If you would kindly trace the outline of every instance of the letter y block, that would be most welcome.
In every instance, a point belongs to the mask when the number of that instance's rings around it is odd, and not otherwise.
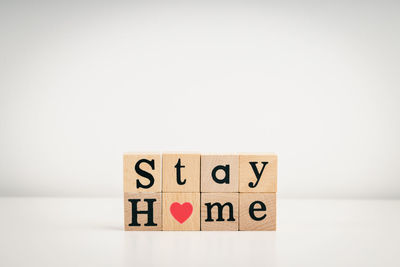
[[[273,154],[269,154],[251,155],[241,154],[239,160],[239,168],[240,172],[239,177],[239,192],[254,193],[262,192],[269,193],[275,193],[277,190],[277,155]]]

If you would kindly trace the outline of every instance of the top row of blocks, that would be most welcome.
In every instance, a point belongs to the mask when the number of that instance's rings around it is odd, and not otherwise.
[[[128,153],[124,155],[124,192],[135,193],[172,192],[240,192],[255,193],[263,192],[274,193],[277,189],[277,156],[274,154],[251,154],[227,155],[174,154],[140,154]]]

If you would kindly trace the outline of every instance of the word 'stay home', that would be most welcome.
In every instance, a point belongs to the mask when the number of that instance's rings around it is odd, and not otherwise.
[[[125,230],[136,231],[164,230],[169,231],[198,230],[207,231],[218,230],[244,231],[265,230],[276,230],[277,156],[274,154],[203,155],[192,153],[173,154],[131,153],[126,153],[123,158],[124,180],[124,204]]]

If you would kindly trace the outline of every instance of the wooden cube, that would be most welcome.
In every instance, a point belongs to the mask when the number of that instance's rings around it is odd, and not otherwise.
[[[136,193],[141,192],[151,193],[156,192],[161,192],[161,154],[140,154],[128,153],[124,154],[123,161],[124,165],[123,169],[124,177],[124,192]]]
[[[200,154],[163,154],[162,159],[163,163],[162,165],[162,169],[163,177],[162,175],[163,185],[163,192],[200,192]]]
[[[201,192],[238,192],[239,174],[239,155],[201,155]]]
[[[239,212],[240,216],[239,221],[239,230],[244,231],[267,231],[276,230],[276,193],[239,193],[239,201],[240,205]]]
[[[147,231],[162,230],[161,193],[124,193],[124,225],[126,231]]]
[[[239,213],[239,193],[201,193],[201,231],[238,231],[239,219],[238,215]]]
[[[200,193],[163,193],[163,230],[173,231],[200,230]]]
[[[240,165],[239,178],[239,192],[277,192],[277,156],[274,154],[265,154],[263,155],[240,155],[239,160]]]

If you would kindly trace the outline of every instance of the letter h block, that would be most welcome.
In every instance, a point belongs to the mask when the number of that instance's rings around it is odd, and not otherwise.
[[[161,154],[140,154],[126,153],[123,158],[124,188],[124,222],[125,230],[130,231],[139,231],[162,230],[161,177]]]

